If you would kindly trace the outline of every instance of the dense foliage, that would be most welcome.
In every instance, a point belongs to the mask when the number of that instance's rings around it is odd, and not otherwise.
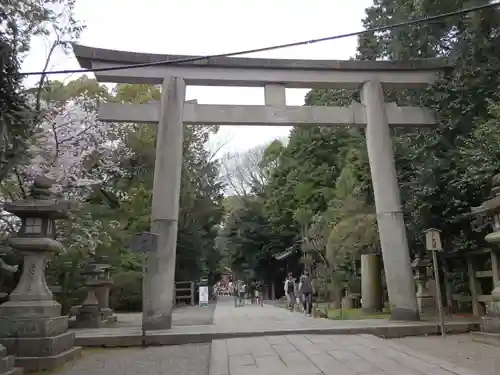
[[[387,90],[386,99],[402,105],[423,105],[435,111],[439,123],[436,129],[395,129],[392,135],[411,253],[423,252],[423,230],[430,227],[442,229],[445,252],[459,252],[484,247],[485,221],[480,228],[471,228],[470,208],[479,205],[490,193],[492,176],[500,170],[499,75],[500,20],[497,7],[486,10],[425,24],[409,26],[379,33],[366,34],[359,38],[357,59],[367,60],[447,57],[455,66],[443,73],[438,82],[427,90]],[[305,266],[317,265],[318,275],[327,280],[330,290],[337,291],[352,281],[361,249],[379,247],[369,168],[363,131],[349,128],[329,128],[318,126],[293,127],[286,144],[276,148],[276,141],[262,156],[263,165],[273,161],[272,168],[266,168],[267,178],[264,185],[255,190],[247,189],[254,202],[259,202],[266,217],[246,217],[253,222],[240,223],[241,226],[259,228],[266,219],[272,229],[272,254],[293,246],[299,249]],[[374,0],[373,6],[368,8],[363,23],[366,28],[373,28],[487,3],[489,1],[438,1]],[[359,99],[359,91],[314,88],[306,97],[306,105],[346,106]],[[238,236],[223,234],[227,239],[221,242],[227,253],[238,254],[241,242],[253,243],[253,254],[261,254],[262,246],[247,229]],[[232,264],[240,262],[233,255]]]

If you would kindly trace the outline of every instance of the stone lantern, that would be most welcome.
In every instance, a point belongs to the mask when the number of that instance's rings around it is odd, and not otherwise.
[[[429,286],[430,277],[429,276],[429,271],[431,266],[431,262],[428,258],[417,255],[412,265],[415,271],[415,275],[414,277],[417,288],[416,294],[419,313],[424,316],[435,315],[437,306],[434,294]]]
[[[95,263],[89,262],[84,268],[81,273],[85,278],[85,285],[87,288],[87,296],[80,307],[76,316],[75,328],[100,328],[102,325],[102,319],[100,309],[99,302],[96,296],[96,290],[100,285],[99,276],[102,272],[102,269],[98,267]]]
[[[95,262],[95,266],[101,270],[98,279],[99,283],[95,286],[95,294],[98,301],[102,318],[109,323],[116,322],[117,318],[114,314],[113,310],[109,306],[109,300],[110,290],[113,284],[112,279],[110,275],[110,271],[112,270],[112,266],[106,262],[106,257],[102,256],[100,257],[96,257]]]
[[[18,235],[9,239],[10,246],[23,255],[23,272],[18,284],[9,296],[8,301],[0,305],[0,344],[4,345],[9,353],[16,355],[16,365],[20,365],[27,371],[53,370],[66,360],[72,359],[80,354],[81,349],[74,346],[74,333],[68,331],[68,316],[61,316],[61,305],[55,301],[46,281],[45,272],[48,256],[64,250],[62,244],[55,239],[55,220],[67,218],[69,203],[56,199],[51,192],[53,182],[43,177],[37,177],[31,190],[31,196],[23,201],[5,204],[4,209],[20,218],[22,223]]]
[[[486,241],[494,245],[491,250],[491,261],[492,267],[493,289],[491,293],[491,300],[486,305],[486,315],[483,319],[481,332],[475,338],[481,337],[480,341],[489,341],[494,340],[500,345],[500,288],[499,265],[498,259],[500,251],[500,174],[496,174],[492,180],[492,193],[491,198],[486,201],[479,207],[472,210],[475,213],[486,214],[492,218],[493,226],[493,232],[489,233],[485,238]]]

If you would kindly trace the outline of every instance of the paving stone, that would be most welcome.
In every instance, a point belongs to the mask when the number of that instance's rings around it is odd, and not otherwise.
[[[230,355],[229,358],[229,362],[230,366],[234,365],[235,366],[255,366],[256,363],[254,357],[250,354],[240,354],[238,355]]]
[[[332,351],[328,351],[327,353],[336,359],[341,362],[346,361],[350,361],[355,360],[360,358],[351,352],[346,350],[334,350]]]
[[[474,375],[468,370],[461,369],[444,361],[416,353],[405,347],[368,335],[341,336],[335,335],[290,335],[266,337],[261,340],[248,340],[235,339],[219,340],[227,342],[225,354],[230,362],[229,375],[358,375]],[[210,375],[228,375],[222,372],[214,372],[210,371]],[[269,351],[268,355],[264,355],[264,348]],[[240,353],[231,356],[230,351]],[[255,351],[260,356],[254,356]]]

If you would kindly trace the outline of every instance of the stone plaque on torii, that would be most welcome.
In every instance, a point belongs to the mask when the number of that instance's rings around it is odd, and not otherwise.
[[[152,212],[152,232],[158,233],[158,249],[148,257],[148,268],[145,280],[147,329],[166,329],[171,327],[172,301],[175,267],[175,257],[182,157],[183,124],[195,124],[285,126],[301,125],[354,126],[365,128],[366,140],[374,192],[379,231],[392,317],[401,320],[419,319],[413,278],[394,160],[390,126],[420,127],[433,125],[434,119],[430,111],[417,107],[399,107],[391,103],[385,103],[382,87],[414,88],[427,86],[435,81],[439,72],[449,66],[446,60],[434,59],[403,61],[349,61],[236,58],[217,57],[206,60],[167,65],[157,64],[153,66],[94,72],[98,81],[137,84],[162,84],[162,98],[158,103],[138,104],[102,104],[99,111],[101,121],[147,123],[158,124]],[[207,105],[185,102],[186,85],[217,86],[265,87],[265,105]],[[194,57],[125,52],[74,45],[75,54],[82,68],[98,69],[135,64],[177,60]],[[286,106],[285,88],[355,88],[361,90],[362,104],[354,103],[349,107]]]

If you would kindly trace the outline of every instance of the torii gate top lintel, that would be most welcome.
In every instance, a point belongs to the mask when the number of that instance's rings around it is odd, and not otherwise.
[[[217,57],[208,59],[176,64],[134,68],[121,70],[96,72],[96,78],[102,82],[127,83],[143,83],[160,84],[166,76],[175,76],[182,77],[188,85],[260,87],[270,83],[280,83],[290,88],[314,88],[319,87],[358,88],[365,82],[376,76],[377,80],[388,86],[418,87],[427,85],[435,80],[437,72],[452,66],[447,59],[423,59],[398,61],[312,60]],[[73,50],[82,68],[107,68],[107,67],[195,58],[195,56],[152,54],[96,48],[73,44]]]

